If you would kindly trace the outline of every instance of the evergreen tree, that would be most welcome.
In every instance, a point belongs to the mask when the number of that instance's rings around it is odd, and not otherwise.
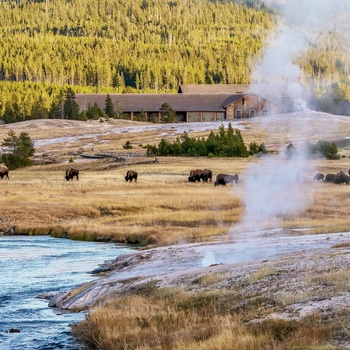
[[[47,119],[49,115],[49,114],[43,103],[42,98],[41,98],[35,102],[32,108],[30,117],[32,118],[30,119]]]
[[[175,121],[176,117],[176,111],[167,103],[163,103],[161,106],[160,110],[161,112],[161,121],[165,123],[172,123]]]
[[[208,156],[231,157],[249,157],[249,152],[244,143],[243,138],[239,130],[234,131],[230,125],[229,126],[228,131],[225,131],[224,125],[219,126],[219,133],[215,135],[212,131],[207,139],[203,138],[197,139],[189,137],[187,133],[185,132],[172,143],[164,139],[161,140],[158,146],[153,146],[147,145],[147,154],[155,154],[161,156],[173,155],[174,156],[184,155],[191,156]]]
[[[64,95],[62,90],[53,102],[50,109],[48,113],[48,118],[51,119],[63,119],[64,117],[64,108],[63,110],[64,102]]]
[[[114,105],[111,98],[109,94],[107,94],[105,102],[105,108],[104,110],[107,117],[112,118],[116,118],[116,114]]]
[[[66,98],[63,105],[64,117],[66,119],[70,119],[75,120],[79,119],[79,106],[75,100],[75,94],[72,88],[68,88],[66,91]]]
[[[86,118],[89,119],[99,119],[103,117],[104,116],[103,112],[100,107],[99,107],[97,103],[93,103],[95,104],[91,106],[90,103],[86,111]]]
[[[35,151],[34,145],[29,136],[26,132],[21,132],[19,138],[12,129],[8,133],[8,137],[3,140],[2,144],[8,151],[1,156],[2,162],[6,164],[9,169],[15,169],[21,167],[27,166],[32,164],[30,157],[34,155]]]

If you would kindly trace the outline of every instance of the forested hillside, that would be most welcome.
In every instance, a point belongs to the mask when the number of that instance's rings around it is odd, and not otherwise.
[[[175,92],[180,84],[221,83],[249,83],[251,78],[252,61],[261,54],[267,37],[276,26],[274,12],[256,1],[171,0],[167,1],[157,0],[45,0],[29,1],[0,1],[0,45],[2,54],[0,58],[0,118],[7,122],[34,118],[57,117],[52,109],[64,98],[63,94],[68,86],[75,92]],[[344,85],[344,78],[350,67],[349,58],[345,57],[339,42],[332,40],[331,46],[327,44],[321,49],[310,48],[309,56],[299,60],[305,71],[305,83],[311,82],[320,94],[325,87],[321,84],[314,84],[312,77],[322,75],[321,79],[336,78],[338,83]]]

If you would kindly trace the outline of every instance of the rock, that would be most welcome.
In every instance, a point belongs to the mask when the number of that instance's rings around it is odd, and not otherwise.
[[[20,330],[15,328],[11,328],[8,332],[9,333],[20,333]]]

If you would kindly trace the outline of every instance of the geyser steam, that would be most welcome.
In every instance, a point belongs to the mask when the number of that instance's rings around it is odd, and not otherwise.
[[[288,160],[284,151],[290,141],[297,149],[301,147],[300,140],[308,140],[310,136],[310,131],[307,120],[299,117],[297,122],[292,123],[293,115],[286,117],[279,116],[260,119],[268,134],[272,132],[269,123],[282,123],[290,124],[286,136],[286,143],[279,152],[278,156],[266,156],[249,165],[243,175],[241,198],[245,206],[245,213],[242,221],[234,228],[233,232],[250,231],[258,231],[264,228],[276,227],[279,219],[288,215],[296,215],[304,210],[313,197],[313,184],[305,175],[309,176],[316,170],[309,167],[309,163],[301,153],[295,155]],[[295,0],[291,1],[277,0],[265,0],[266,5],[275,7],[279,14],[277,30],[272,36],[262,58],[256,61],[252,78],[252,83],[263,83],[261,92],[256,84],[251,92],[258,94],[266,93],[267,84],[269,84],[269,95],[276,99],[287,97],[294,101],[294,110],[305,111],[308,104],[303,100],[302,73],[296,63],[298,57],[304,53],[309,44],[325,30],[336,31],[337,20],[350,13],[350,3],[342,0]]]
[[[259,232],[261,229],[274,228],[279,225],[279,220],[288,216],[296,215],[303,211],[313,199],[313,186],[305,176],[306,171],[309,173],[313,171],[312,166],[309,166],[304,156],[297,153],[290,157],[285,152],[285,150],[281,150],[277,156],[266,156],[257,162],[250,165],[242,176],[244,180],[241,185],[242,187],[241,197],[245,205],[245,212],[242,220],[233,232],[250,231]]]

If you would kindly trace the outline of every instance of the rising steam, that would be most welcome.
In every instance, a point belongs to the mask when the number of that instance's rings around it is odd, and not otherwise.
[[[257,232],[263,229],[278,227],[280,220],[296,215],[305,210],[313,198],[313,186],[304,174],[312,172],[313,168],[308,163],[303,154],[296,153],[292,156],[287,156],[285,150],[281,150],[279,154],[274,156],[266,156],[257,162],[250,165],[242,176],[242,191],[240,194],[245,205],[245,211],[242,221],[236,226],[232,232],[251,231]]]
[[[296,63],[297,58],[302,55],[310,44],[315,44],[315,40],[325,31],[335,32],[336,30],[349,31],[349,28],[343,27],[349,22],[346,18],[350,11],[350,2],[341,0],[295,0],[291,1],[283,0],[262,0],[266,5],[275,8],[278,14],[278,21],[277,30],[271,34],[270,38],[265,50],[264,56],[254,63],[252,79],[252,83],[264,83],[273,84],[274,88],[270,88],[269,95],[274,98],[280,99],[288,97],[293,101],[294,110],[303,110],[307,108],[307,103],[303,100],[305,92],[302,86],[303,77],[300,69]],[[262,91],[255,87],[251,92],[261,94]],[[281,84],[283,84],[284,89],[281,89]]]
[[[350,14],[350,3],[342,0],[295,0],[289,1],[279,0],[265,0],[266,5],[275,7],[279,15],[277,31],[271,35],[270,41],[265,50],[263,57],[255,62],[252,79],[252,83],[264,83],[262,92],[254,85],[253,93],[266,95],[266,83],[270,87],[269,95],[274,99],[281,99],[287,97],[294,102],[294,110],[303,111],[307,109],[307,102],[303,99],[304,95],[302,85],[302,72],[296,63],[299,56],[303,54],[314,37],[325,31],[337,31],[337,19],[341,19],[344,12]],[[276,227],[281,219],[289,215],[296,215],[304,210],[313,198],[313,183],[305,178],[305,174],[312,174],[315,170],[310,167],[309,163],[301,153],[295,153],[289,160],[285,152],[288,142],[300,148],[300,140],[308,140],[310,136],[310,130],[306,121],[299,117],[297,123],[290,123],[287,135],[286,144],[279,150],[278,155],[265,157],[250,165],[242,175],[242,191],[240,195],[245,206],[245,213],[241,223],[236,226],[232,232],[251,231],[258,231],[265,228]],[[261,118],[262,127],[270,134],[269,123],[274,123],[273,118],[278,118],[283,124],[284,118],[280,116]],[[288,124],[288,117],[284,119]],[[276,87],[275,91],[272,86]]]

